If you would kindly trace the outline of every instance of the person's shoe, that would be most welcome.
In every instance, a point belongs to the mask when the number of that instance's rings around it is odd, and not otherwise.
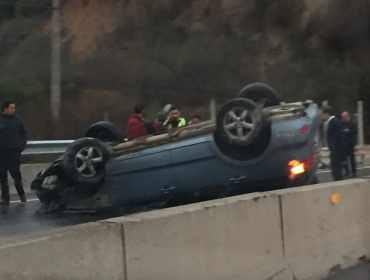
[[[1,199],[0,204],[2,206],[6,206],[10,204],[10,200],[5,199]]]
[[[27,202],[27,199],[25,195],[21,195],[20,198],[21,202],[23,203]]]
[[[352,174],[352,178],[357,178],[357,174],[355,173],[356,174]]]

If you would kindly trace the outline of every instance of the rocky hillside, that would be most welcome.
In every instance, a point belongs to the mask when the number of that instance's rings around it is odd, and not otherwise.
[[[165,104],[169,102],[182,105],[185,116],[195,112],[208,116],[207,105],[210,98],[215,96],[219,104],[234,96],[244,85],[257,81],[267,82],[273,86],[289,101],[309,98],[319,102],[326,99],[339,110],[347,109],[353,111],[357,100],[365,100],[366,111],[370,111],[370,2],[365,0],[157,0],[62,0],[63,100],[62,123],[57,136],[49,133],[51,125],[48,98],[50,70],[50,0],[13,0],[0,5],[0,99],[11,97],[20,102],[21,113],[33,139],[57,138],[73,138],[81,136],[88,125],[95,121],[102,119],[104,112],[110,112],[109,119],[124,127],[135,103],[141,101],[148,102],[152,116]]]

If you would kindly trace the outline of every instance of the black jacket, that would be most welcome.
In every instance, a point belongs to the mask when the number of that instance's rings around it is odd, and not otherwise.
[[[154,121],[152,120],[153,121],[148,121],[144,122],[144,125],[146,129],[148,135],[155,134],[155,132],[156,132],[154,127],[153,124]]]
[[[11,116],[4,114],[0,114],[0,150],[8,149],[13,148],[17,148],[23,151],[25,150],[27,141],[27,133],[23,123],[21,119],[15,116]]]
[[[349,131],[344,133],[346,136],[347,140],[347,144],[351,146],[355,146],[357,143],[357,139],[358,129],[356,124],[351,118],[348,122],[342,121],[342,126],[343,130],[346,129],[350,130]]]
[[[345,135],[340,120],[334,117],[328,124],[327,127],[327,140],[328,148],[329,148],[331,152],[335,152],[342,153],[344,152],[344,148],[346,147],[347,143]]]

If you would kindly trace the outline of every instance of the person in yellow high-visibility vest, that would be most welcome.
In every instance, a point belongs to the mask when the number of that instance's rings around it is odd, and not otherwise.
[[[181,113],[178,107],[174,106],[173,105],[169,111],[169,118],[164,124],[167,128],[168,129],[176,128],[179,127],[184,126],[186,125],[186,121],[185,119],[180,117]]]

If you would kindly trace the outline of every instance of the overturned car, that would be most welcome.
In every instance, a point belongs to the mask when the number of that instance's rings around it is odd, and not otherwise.
[[[263,191],[310,184],[313,180],[320,159],[321,141],[319,108],[311,101],[283,104],[275,90],[266,84],[255,83],[247,86],[241,90],[238,97],[225,103],[218,113],[217,119],[173,129],[165,133],[137,138],[130,141],[124,141],[124,133],[116,126],[109,122],[100,122],[93,125],[87,130],[84,137],[73,142],[62,156],[37,175],[31,187],[46,208],[53,204],[53,210],[74,209],[83,209],[98,210],[112,207],[129,211],[144,207],[160,207],[259,191]]]

